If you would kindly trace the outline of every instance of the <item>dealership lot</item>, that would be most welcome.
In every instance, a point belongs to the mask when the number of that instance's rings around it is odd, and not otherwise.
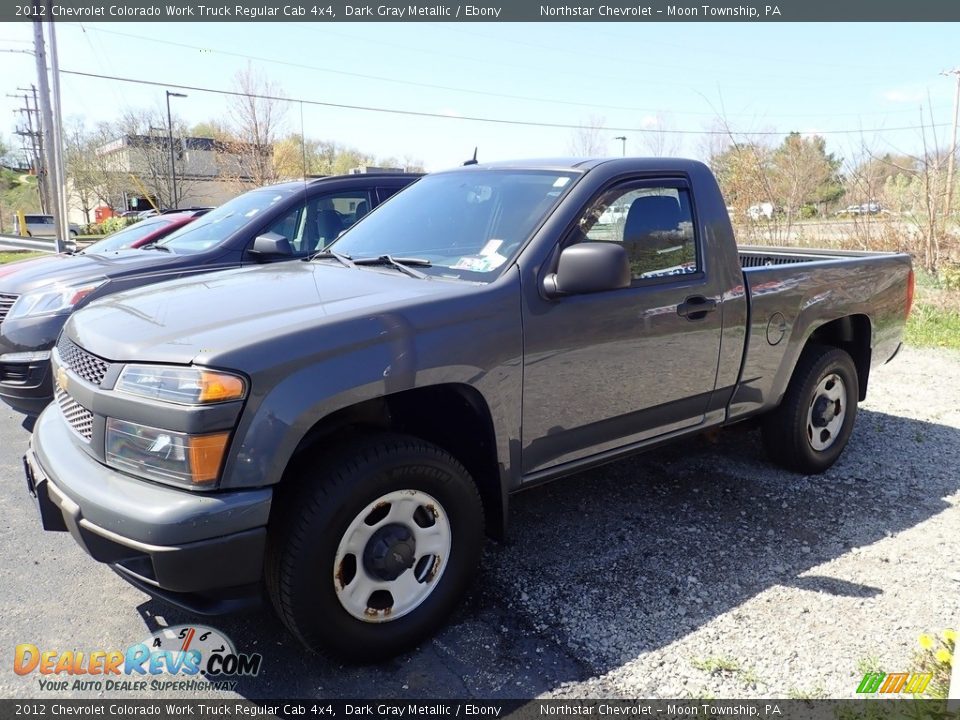
[[[230,637],[239,651],[264,655],[258,677],[240,679],[235,693],[245,697],[515,698],[536,696],[721,697],[852,696],[865,667],[875,665],[887,672],[907,671],[920,634],[960,625],[960,567],[956,552],[960,517],[960,355],[946,351],[908,349],[875,374],[848,450],[823,477],[801,477],[777,470],[764,460],[755,431],[735,430],[631,459],[518,495],[512,501],[512,533],[508,545],[489,544],[479,581],[448,627],[421,649],[378,667],[347,667],[304,653],[269,611],[207,621]],[[3,697],[43,697],[36,674],[16,676],[11,661],[15,645],[30,642],[42,650],[122,650],[161,627],[200,620],[145,596],[84,554],[67,535],[41,532],[19,466],[29,436],[14,413],[2,409],[0,421],[0,602],[3,634],[0,691]],[[46,697],[140,697],[141,693],[57,693]]]

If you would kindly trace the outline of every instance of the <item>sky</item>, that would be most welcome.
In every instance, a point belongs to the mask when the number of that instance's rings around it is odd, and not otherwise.
[[[430,113],[441,117],[423,117],[286,102],[285,129],[318,139],[335,140],[379,157],[415,158],[431,171],[453,166],[470,157],[477,146],[480,161],[568,155],[575,130],[534,124],[604,125],[599,133],[606,155],[621,155],[624,135],[628,155],[649,155],[660,142],[673,154],[703,159],[709,145],[705,130],[716,129],[719,115],[738,133],[769,133],[773,142],[789,131],[825,134],[829,150],[850,161],[865,143],[875,152],[921,152],[921,132],[911,128],[933,120],[940,146],[949,144],[955,81],[939,73],[960,65],[957,24],[741,23],[312,23],[308,21],[283,23],[56,23],[61,69],[162,83],[154,86],[62,74],[63,118],[95,122],[113,120],[127,108],[165,110],[165,87],[189,96],[172,100],[174,113],[189,125],[229,117],[229,100],[219,94],[176,88],[177,84],[231,90],[235,74],[249,65],[275,84],[283,97],[355,106]],[[35,58],[20,51],[33,47],[30,23],[0,23],[0,135],[10,144],[20,101],[5,96],[36,82]],[[464,118],[488,118],[533,123],[528,125],[486,123]]]

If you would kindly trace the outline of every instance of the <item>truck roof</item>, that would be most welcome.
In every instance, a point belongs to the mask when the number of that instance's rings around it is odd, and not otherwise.
[[[638,171],[684,171],[700,165],[699,161],[682,158],[644,157],[607,157],[595,158],[557,157],[551,158],[525,159],[482,162],[476,164],[452,168],[443,172],[471,171],[477,169],[553,170],[587,172],[601,165],[610,165],[612,169],[621,164],[625,170]]]
[[[339,182],[347,181],[362,182],[366,179],[374,178],[383,180],[422,177],[424,173],[413,172],[407,173],[373,172],[368,173],[348,174],[317,177],[308,177],[304,179],[285,181],[250,189],[254,190],[295,190],[303,187],[329,183],[334,181]]]

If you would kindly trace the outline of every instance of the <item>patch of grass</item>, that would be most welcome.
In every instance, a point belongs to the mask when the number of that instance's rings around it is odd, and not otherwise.
[[[822,699],[826,698],[826,694],[822,687],[818,686],[812,689],[806,689],[792,688],[788,691],[787,696],[789,699],[802,700],[807,700]]]
[[[17,251],[12,251],[8,252],[0,251],[0,264],[3,264],[42,256],[46,254],[41,252]]]
[[[935,305],[930,303],[917,303],[912,310],[906,326],[905,340],[908,344],[923,347],[942,347],[954,349],[960,349],[960,310],[949,307]]]
[[[864,675],[870,673],[882,672],[882,669],[879,658],[875,656],[869,656],[858,660],[856,666],[858,674]]]
[[[695,668],[709,673],[713,675],[727,674],[730,675],[738,672],[742,669],[740,663],[734,659],[723,656],[712,656],[704,658],[695,658],[691,661],[691,665]]]

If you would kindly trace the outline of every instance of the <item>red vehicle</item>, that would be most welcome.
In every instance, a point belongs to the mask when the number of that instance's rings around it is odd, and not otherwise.
[[[159,215],[136,223],[128,227],[111,234],[103,239],[94,243],[83,250],[84,254],[111,252],[117,250],[142,247],[158,240],[166,236],[200,216],[194,212],[183,212]]]

